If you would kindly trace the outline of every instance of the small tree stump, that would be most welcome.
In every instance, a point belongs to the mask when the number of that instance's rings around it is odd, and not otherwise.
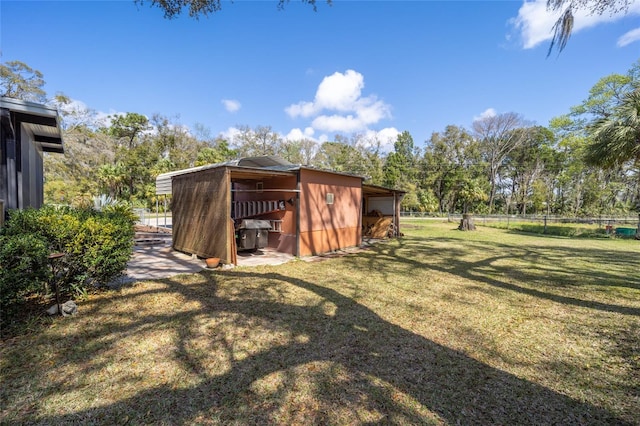
[[[464,231],[473,231],[476,229],[473,220],[472,214],[468,213],[464,213],[460,222],[458,229]]]

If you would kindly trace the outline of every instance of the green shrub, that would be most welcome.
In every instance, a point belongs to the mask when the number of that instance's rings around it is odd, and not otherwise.
[[[47,259],[49,252],[47,241],[36,235],[30,233],[19,235],[0,235],[0,310],[4,317],[12,306],[26,295],[43,288],[43,283],[49,279],[50,275]]]
[[[68,255],[62,260],[67,272],[66,281],[69,285],[82,286],[89,285],[89,282],[96,284],[106,284],[121,273],[125,269],[132,252],[133,236],[133,225],[127,219],[115,214],[96,214],[81,222],[76,234],[67,243],[63,251]]]
[[[26,251],[30,244],[38,249],[39,256],[44,253],[44,264],[46,268],[46,256],[52,252],[62,252],[66,255],[57,261],[56,267],[61,272],[58,281],[61,291],[68,294],[79,291],[83,291],[92,286],[106,284],[123,272],[132,253],[134,216],[129,207],[119,205],[101,212],[87,208],[83,209],[44,207],[38,210],[28,209],[21,211],[12,211],[1,236],[9,241],[23,241],[22,249]],[[33,267],[33,274],[39,275],[35,262],[29,266],[25,263],[27,258],[16,248],[12,251],[7,247],[6,256],[0,265],[2,275],[7,277],[7,283],[11,284],[10,277],[23,273]],[[34,289],[21,282],[19,294],[23,294],[25,290]],[[8,247],[15,247],[16,243]]]

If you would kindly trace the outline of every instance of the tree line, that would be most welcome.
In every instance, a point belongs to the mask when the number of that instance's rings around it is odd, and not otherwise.
[[[45,198],[48,203],[73,204],[101,195],[128,202],[139,207],[155,208],[155,179],[160,173],[250,156],[278,155],[293,163],[364,176],[369,183],[407,191],[403,206],[404,210],[445,213],[459,212],[580,215],[622,214],[640,210],[640,60],[624,74],[612,74],[599,80],[582,101],[564,115],[553,119],[546,127],[531,123],[519,114],[512,112],[483,116],[467,127],[450,125],[432,135],[419,147],[409,132],[401,132],[388,153],[382,141],[360,134],[336,135],[332,141],[320,142],[310,139],[288,140],[269,126],[239,126],[231,137],[214,136],[201,124],[190,130],[176,120],[158,113],[150,117],[132,112],[100,120],[96,112],[75,104],[61,93],[47,100],[42,74],[17,60],[1,65],[3,95],[53,104],[61,111],[66,152],[64,156],[45,155]]]

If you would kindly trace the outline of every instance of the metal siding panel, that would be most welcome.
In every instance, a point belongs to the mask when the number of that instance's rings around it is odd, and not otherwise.
[[[300,255],[318,254],[326,252],[359,245],[361,241],[361,218],[362,180],[358,177],[342,175],[307,169],[302,169],[301,174],[301,202]],[[334,194],[334,204],[328,205],[325,198],[328,192]]]
[[[6,173],[6,178],[5,209],[17,209],[18,207],[17,179],[16,162],[16,147],[17,143],[15,139],[11,138],[5,138],[6,146],[6,168],[5,166]]]
[[[369,197],[368,200],[367,207],[368,211],[366,213],[376,210],[380,211],[384,215],[390,216],[394,215],[394,195],[387,197]]]
[[[229,238],[230,202],[230,191],[226,167],[209,171],[175,177],[173,181],[173,197],[172,201],[173,221],[173,243],[175,249],[203,257],[219,257],[223,263],[232,263]]]
[[[34,183],[33,190],[33,199],[35,203],[34,207],[39,208],[44,204],[44,178],[43,159],[41,150],[36,150],[34,153],[33,170],[35,170],[35,176],[33,182]]]

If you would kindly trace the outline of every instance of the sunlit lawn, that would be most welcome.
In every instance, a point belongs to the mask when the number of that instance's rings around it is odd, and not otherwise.
[[[387,423],[398,424],[639,424],[640,416],[640,242],[631,240],[599,240],[540,237],[481,227],[475,232],[465,233],[455,230],[455,224],[415,220],[404,222],[405,238],[381,244],[361,253],[313,262],[298,261],[279,266],[184,275],[93,296],[80,303],[80,316],[34,324],[28,334],[3,341],[0,356],[2,386],[0,423],[195,424],[344,424]]]

